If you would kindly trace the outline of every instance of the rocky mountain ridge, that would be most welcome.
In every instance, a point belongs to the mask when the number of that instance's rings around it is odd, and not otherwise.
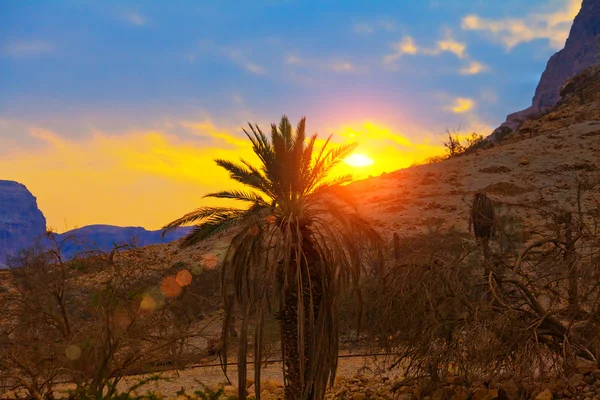
[[[6,267],[8,257],[13,257],[22,250],[37,245],[46,246],[50,244],[49,240],[44,236],[46,232],[46,220],[42,212],[38,207],[36,197],[22,184],[14,181],[0,180],[0,268]],[[73,257],[78,251],[91,250],[109,251],[115,243],[126,243],[133,242],[141,246],[164,243],[180,238],[188,232],[190,228],[182,228],[171,232],[162,239],[160,230],[150,231],[140,227],[122,227],[106,225],[91,225],[54,235],[57,241],[62,244],[62,255],[67,259]]]
[[[34,240],[44,234],[46,230],[46,220],[44,216],[37,206],[37,200],[29,190],[23,185],[17,182],[12,181],[0,180],[0,268],[6,263],[7,256],[13,256],[21,250],[31,245]]]
[[[552,56],[549,60],[536,89],[531,106],[526,109],[508,115],[505,122],[492,133],[491,138],[495,142],[499,135],[516,130],[527,120],[538,118],[553,109],[560,100],[560,90],[564,82],[590,67],[600,63],[600,0],[583,0],[581,9],[575,18],[564,48]]]

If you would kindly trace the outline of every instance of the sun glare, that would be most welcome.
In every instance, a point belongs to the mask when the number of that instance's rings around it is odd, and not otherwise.
[[[356,167],[364,167],[369,166],[374,164],[374,161],[368,157],[362,154],[353,154],[344,159],[345,163],[351,166]]]

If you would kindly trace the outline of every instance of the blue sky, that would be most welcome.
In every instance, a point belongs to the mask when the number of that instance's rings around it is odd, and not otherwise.
[[[233,1],[39,1],[25,2],[2,0],[0,4],[0,133],[0,179],[21,180],[38,190],[48,210],[56,208],[55,220],[68,217],[48,193],[37,170],[53,165],[55,180],[68,180],[72,169],[93,168],[81,161],[58,160],[61,148],[94,151],[93,140],[104,140],[117,151],[136,134],[158,134],[169,146],[194,146],[201,149],[220,148],[224,135],[242,137],[239,127],[249,120],[265,126],[285,113],[295,120],[306,114],[310,131],[343,136],[345,131],[365,140],[365,152],[406,151],[407,143],[439,147],[446,129],[460,127],[486,135],[510,113],[529,106],[536,85],[549,57],[562,47],[582,0],[537,0],[307,1],[279,0]],[[52,163],[14,170],[19,160],[26,160],[50,158]],[[114,169],[93,167],[98,179],[114,179]],[[93,188],[70,192],[73,198],[94,197]],[[379,163],[375,173],[407,165]],[[126,223],[156,226],[140,217]],[[94,218],[75,217],[76,224],[89,223]],[[407,162],[418,158],[418,147],[413,148]],[[199,178],[191,178],[187,183],[207,184]],[[204,124],[200,130],[190,128],[190,124]]]

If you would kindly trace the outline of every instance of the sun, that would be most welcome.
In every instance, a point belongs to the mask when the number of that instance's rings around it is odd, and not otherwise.
[[[354,167],[364,167],[369,166],[374,164],[374,161],[370,158],[362,154],[358,154],[354,153],[347,157],[344,161],[347,164]]]

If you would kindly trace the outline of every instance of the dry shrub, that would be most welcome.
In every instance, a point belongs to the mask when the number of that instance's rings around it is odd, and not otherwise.
[[[546,209],[538,211],[546,222],[532,229],[534,235],[524,244],[512,226],[498,226],[496,238],[490,242],[492,253],[488,261],[483,256],[480,244],[462,234],[434,232],[400,240],[400,257],[390,265],[384,278],[365,283],[366,320],[364,324],[370,339],[395,357],[393,365],[402,369],[407,380],[426,378],[433,386],[449,380],[469,384],[475,381],[496,384],[501,381],[519,388],[521,396],[526,396],[531,388],[528,383],[544,378],[565,376],[573,371],[579,358],[599,363],[600,327],[600,238],[597,233],[600,226],[600,214],[597,209],[569,211]],[[580,190],[580,198],[593,198],[593,193]],[[597,202],[580,200],[579,204],[599,204]]]
[[[11,280],[5,298],[7,306],[0,319],[0,378],[4,378],[13,389],[23,389],[32,397],[38,399],[51,396],[53,384],[57,381],[76,383],[76,398],[95,398],[103,393],[108,396],[115,393],[116,385],[126,374],[146,372],[158,365],[182,365],[203,347],[206,327],[211,323],[204,318],[205,313],[216,308],[209,300],[204,281],[179,265],[170,270],[163,267],[169,261],[147,250],[128,245],[116,246],[111,253],[93,252],[64,262],[61,256],[61,243],[54,242],[49,251],[33,250],[22,253],[12,261],[9,273]],[[216,273],[209,285],[218,289],[218,277]]]

